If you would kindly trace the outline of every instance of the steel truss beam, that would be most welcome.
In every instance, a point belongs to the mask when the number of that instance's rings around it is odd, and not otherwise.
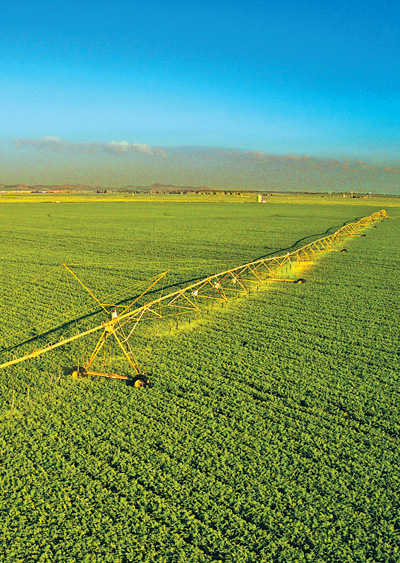
[[[386,211],[382,210],[353,223],[349,223],[331,235],[316,240],[292,252],[278,257],[264,258],[209,276],[188,286],[148,302],[136,308],[133,306],[168,272],[165,272],[138,298],[120,312],[116,309],[110,319],[90,329],[7,362],[0,364],[0,370],[37,357],[96,332],[103,331],[85,367],[87,371],[92,365],[108,338],[113,337],[122,351],[134,374],[139,375],[141,371],[128,342],[139,325],[143,322],[172,317],[176,317],[180,314],[198,313],[216,302],[226,303],[231,299],[248,293],[262,284],[274,281],[295,282],[302,281],[297,274],[305,264],[325,252],[343,249],[342,241],[351,237],[359,236],[359,231],[378,221],[388,218]],[[102,308],[106,310],[104,306],[65,264],[66,269],[76,278]],[[87,372],[93,375],[105,375],[110,377],[126,379],[126,377],[113,374],[103,374],[99,372]],[[124,325],[133,324],[127,337],[123,329]],[[158,310],[153,309],[157,306]]]

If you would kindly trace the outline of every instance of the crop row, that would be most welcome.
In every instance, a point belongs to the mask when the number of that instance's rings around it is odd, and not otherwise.
[[[387,274],[395,269],[397,256],[392,252],[397,223],[386,222],[366,238],[353,241],[347,254],[331,254],[308,273],[308,283],[302,286],[278,284],[213,312],[202,322],[161,335],[148,333],[148,363],[155,386],[139,392],[116,381],[72,379],[65,375],[49,381],[59,356],[45,357],[7,372],[0,385],[2,396],[10,404],[12,385],[15,393],[15,412],[5,412],[0,435],[0,558],[6,562],[45,561],[113,561],[281,562],[397,561],[399,557],[399,443],[398,326],[395,321],[397,278]],[[65,351],[67,364],[73,360],[73,349]],[[32,392],[27,404],[27,386]]]

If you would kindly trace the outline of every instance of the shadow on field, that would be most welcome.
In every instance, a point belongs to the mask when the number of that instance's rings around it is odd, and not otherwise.
[[[350,223],[356,222],[363,217],[357,217],[357,218],[347,221],[340,225],[330,227],[323,232],[311,234],[299,239],[289,247],[279,249],[265,255],[260,256],[254,260],[257,260],[270,257],[280,253],[284,253],[297,250],[296,249],[301,243],[305,242],[309,239],[315,240],[318,237],[328,236],[332,231],[334,232],[345,226]]]

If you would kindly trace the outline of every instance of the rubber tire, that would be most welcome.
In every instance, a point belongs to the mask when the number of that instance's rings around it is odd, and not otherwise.
[[[71,376],[76,379],[77,378],[81,377],[85,377],[87,376],[87,372],[85,368],[82,366],[76,367],[78,366],[74,367],[71,373]]]
[[[138,388],[146,387],[147,385],[147,384],[144,380],[139,377],[135,379],[133,385]]]
[[[306,280],[304,278],[300,278],[298,279],[293,283],[297,284],[301,284],[306,283]]]

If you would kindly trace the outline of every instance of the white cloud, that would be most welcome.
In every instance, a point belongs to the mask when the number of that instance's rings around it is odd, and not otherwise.
[[[257,151],[245,151],[245,155],[251,158],[259,159],[263,159],[267,157],[268,156],[265,152]]]
[[[165,157],[166,153],[163,149],[156,147],[152,147],[146,144],[132,143],[125,141],[114,141],[102,143],[97,142],[87,143],[70,143],[55,136],[46,136],[39,139],[33,139],[29,138],[23,139],[15,139],[14,141],[16,146],[21,148],[26,147],[33,147],[48,151],[61,152],[70,152],[94,154],[105,152],[113,154],[123,154],[131,152],[135,153],[139,153],[151,156],[161,156]]]
[[[121,154],[127,152],[131,149],[131,145],[126,141],[119,141],[121,142],[114,141],[110,141],[112,142],[102,144],[102,147],[108,152]]]
[[[47,150],[59,150],[60,148],[67,147],[69,144],[58,137],[54,136],[46,136],[40,139],[15,139],[15,143],[17,147],[32,146],[42,149]]]

